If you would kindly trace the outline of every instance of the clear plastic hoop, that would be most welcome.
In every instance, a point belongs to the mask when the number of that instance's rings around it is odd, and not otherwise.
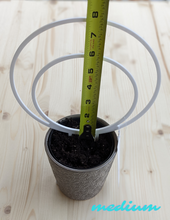
[[[151,56],[154,62],[156,68],[157,74],[157,82],[155,90],[152,97],[148,103],[142,111],[130,120],[122,124],[121,125],[122,121],[115,125],[115,123],[106,127],[98,129],[96,129],[96,133],[97,137],[100,134],[110,132],[114,130],[120,129],[134,122],[147,112],[154,102],[159,92],[161,81],[161,73],[159,64],[157,58],[155,54],[151,48],[144,39],[134,32],[128,28],[119,24],[114,22],[108,21],[108,23],[107,24],[111,26],[119,29],[129,34],[135,38],[147,49]],[[79,22],[86,22],[86,18],[70,18],[72,19],[67,19],[51,23],[44,26],[34,32],[24,40],[15,53],[11,63],[10,72],[10,82],[13,93],[18,102],[25,111],[32,117],[36,120],[45,125],[54,129],[55,129],[51,123],[43,120],[30,111],[25,104],[24,104],[19,96],[15,86],[14,79],[14,70],[16,61],[19,55],[25,46],[34,38],[38,35],[47,30],[54,27],[68,23]],[[73,133],[77,133],[76,129],[71,129],[71,131],[66,133],[72,134]],[[62,129],[66,130],[67,127],[60,125],[60,130]],[[111,62],[116,62],[108,58]],[[122,65],[121,66],[124,68]]]

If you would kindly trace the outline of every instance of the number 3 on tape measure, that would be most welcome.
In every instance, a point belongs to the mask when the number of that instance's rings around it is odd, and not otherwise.
[[[86,100],[86,104],[90,104],[91,102],[91,100]]]

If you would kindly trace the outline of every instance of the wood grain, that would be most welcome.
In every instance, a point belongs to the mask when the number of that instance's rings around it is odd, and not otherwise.
[[[120,158],[121,158],[120,183],[118,187],[117,172],[117,157],[113,165],[102,191],[94,198],[84,202],[73,201],[65,197],[59,190],[57,186],[44,150],[44,138],[48,128],[40,124],[27,115],[14,98],[9,84],[9,69],[12,58],[17,48],[26,37],[40,27],[53,21],[73,17],[86,17],[87,2],[41,1],[0,1],[0,143],[0,220],[52,220],[56,219],[69,220],[95,220],[110,220],[114,219],[125,220],[168,220],[170,214],[169,203],[170,193],[169,189],[170,183],[170,70],[170,4],[166,2],[110,2],[108,19],[126,26],[137,32],[151,45],[159,60],[162,73],[162,84],[158,98],[148,113],[135,123],[122,130]],[[19,94],[26,105],[36,114],[36,111],[31,100],[31,86],[36,74],[42,67],[55,58],[68,54],[84,52],[85,23],[75,23],[55,28],[44,33],[37,37],[24,49],[16,63],[15,74],[16,86]],[[38,101],[42,109],[51,119],[56,120],[64,116],[80,112],[81,91],[83,59],[75,59],[57,65],[48,70],[38,83],[36,93]],[[108,26],[106,39],[105,56],[113,58],[125,66],[133,74],[138,86],[140,95],[137,107],[132,116],[140,112],[149,101],[153,93],[156,81],[156,74],[154,64],[146,50],[134,39],[121,31]],[[98,116],[111,123],[119,119],[129,109],[133,99],[133,88],[122,72],[109,64],[104,63],[103,69]],[[133,212],[117,211],[109,212],[105,211],[91,212],[91,206],[101,204],[106,206],[113,204],[118,205],[125,201],[138,205],[153,204],[162,208],[158,211]]]

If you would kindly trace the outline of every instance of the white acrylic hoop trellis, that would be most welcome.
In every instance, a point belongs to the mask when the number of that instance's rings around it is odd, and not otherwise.
[[[70,18],[72,19],[67,19],[51,23],[44,26],[34,32],[24,40],[17,50],[13,58],[10,69],[10,81],[12,90],[16,99],[23,109],[31,116],[38,121],[45,125],[54,129],[59,130],[70,134],[78,134],[80,129],[74,129],[66,127],[55,122],[48,118],[42,111],[39,107],[35,97],[35,90],[38,80],[44,72],[52,66],[56,64],[65,60],[70,59],[76,58],[85,56],[82,54],[76,54],[59,58],[51,62],[41,69],[34,81],[32,91],[32,96],[34,104],[37,110],[41,115],[41,116],[48,121],[45,121],[38,117],[32,112],[26,106],[22,101],[16,89],[14,81],[14,69],[16,61],[19,55],[25,46],[34,38],[38,35],[47,30],[54,27],[68,23],[79,22],[86,22],[86,18]],[[154,63],[156,67],[157,75],[157,82],[155,90],[152,97],[149,102],[141,112],[130,120],[122,124],[122,122],[126,120],[130,115],[133,111],[136,105],[138,96],[137,87],[135,82],[131,74],[120,64],[115,61],[108,58],[104,58],[104,60],[118,67],[128,76],[132,83],[134,90],[134,100],[130,109],[127,114],[114,124],[107,126],[103,128],[96,129],[96,133],[97,137],[100,134],[110,132],[114,130],[120,129],[132,123],[138,119],[147,112],[154,102],[158,94],[160,88],[161,80],[161,73],[159,64],[156,56],[151,48],[144,39],[134,32],[128,28],[114,22],[108,21],[107,24],[111,26],[122,30],[126,32],[138,40],[148,51],[153,59]]]
[[[42,68],[37,75],[33,83],[32,90],[32,97],[33,103],[36,109],[43,118],[49,122],[50,126],[57,130],[59,130],[65,132],[66,132],[65,127],[63,128],[58,127],[58,124],[45,115],[43,111],[40,108],[37,102],[35,94],[37,84],[40,78],[49,68],[58,63],[69,59],[84,57],[84,54],[74,54],[72,55],[65,56],[54,60]],[[124,116],[117,122],[112,125],[114,127],[115,127],[119,124],[127,119],[131,114],[135,108],[137,103],[138,95],[138,91],[136,83],[134,79],[130,73],[120,64],[119,63],[108,58],[105,58],[104,56],[104,61],[108,62],[118,67],[119,68],[127,75],[133,86],[134,92],[134,99],[131,107],[125,116]],[[78,134],[79,133],[79,129],[77,129],[67,128],[67,134],[68,132],[71,136],[74,130],[74,134]]]

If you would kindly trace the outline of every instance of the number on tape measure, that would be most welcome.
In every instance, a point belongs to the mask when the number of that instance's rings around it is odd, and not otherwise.
[[[87,114],[87,112],[84,116],[85,118],[89,118],[90,114]]]
[[[90,90],[92,86],[93,85],[87,85],[87,88]]]
[[[92,18],[98,18],[98,11],[94,11],[92,14]]]
[[[95,38],[96,36],[92,31],[91,34],[91,39],[93,35]]]
[[[88,73],[91,74],[93,73],[93,68],[89,69],[88,68]]]
[[[94,57],[95,55],[95,51],[90,51],[89,54],[90,57]]]
[[[90,104],[91,102],[91,100],[86,100],[86,104]]]

